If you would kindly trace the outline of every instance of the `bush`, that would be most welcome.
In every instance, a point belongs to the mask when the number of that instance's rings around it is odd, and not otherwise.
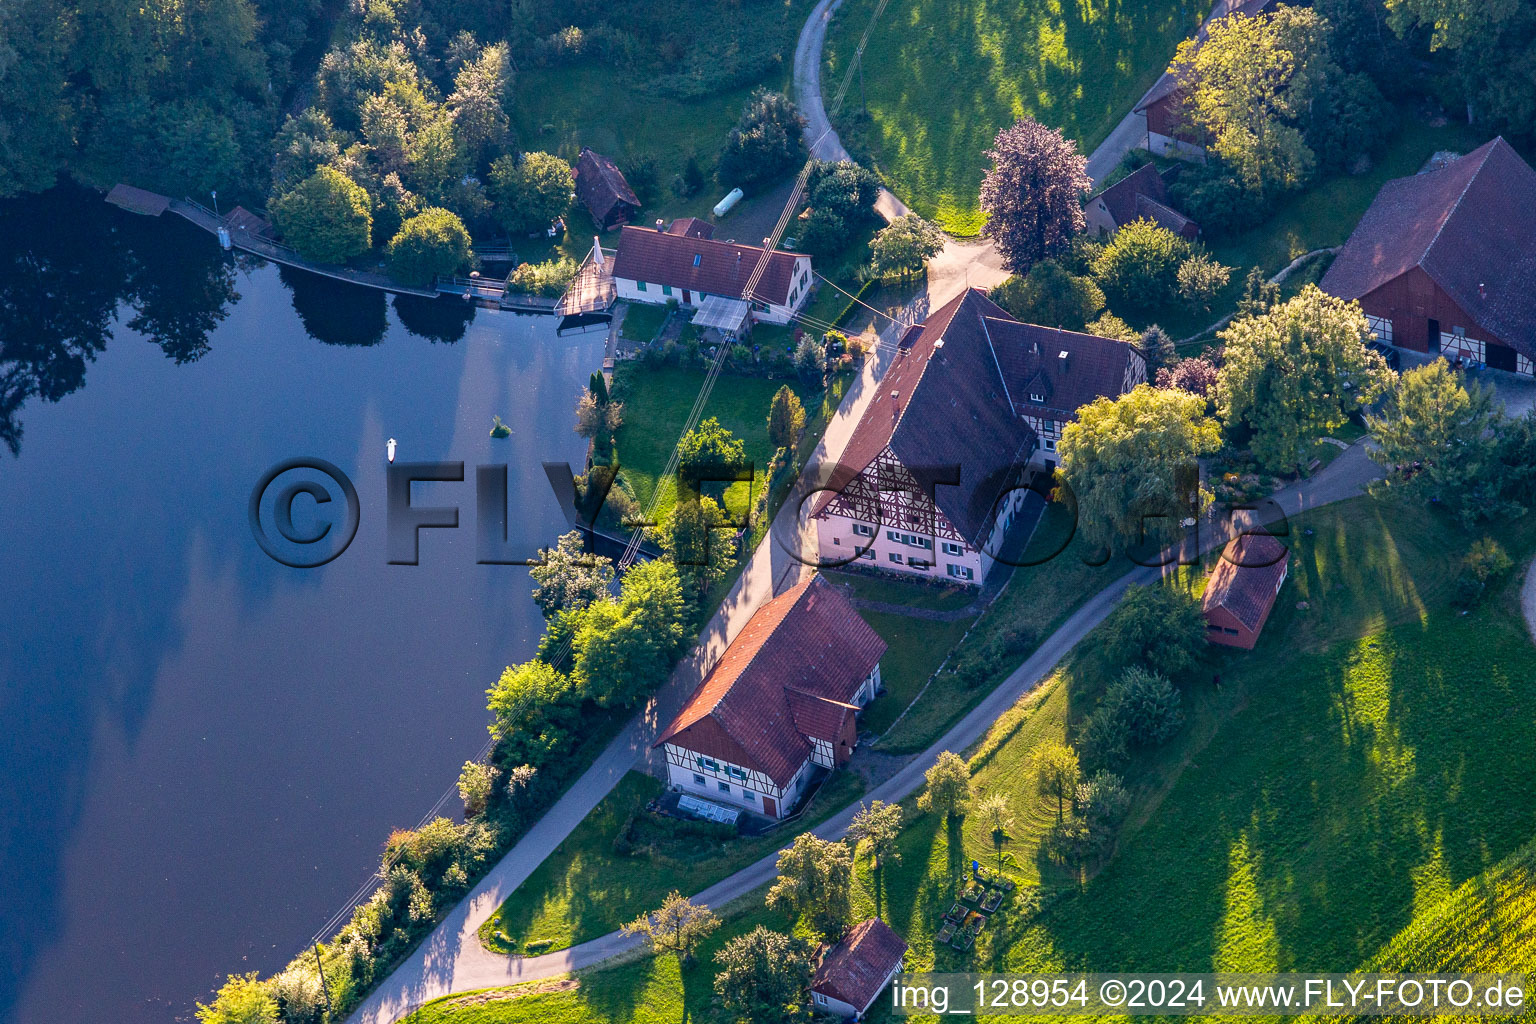
[[[510,285],[517,290],[545,296],[560,296],[575,276],[579,268],[574,260],[566,256],[558,256],[554,259],[538,264],[523,263],[516,268],[508,279]]]
[[[991,290],[988,297],[1020,321],[1081,332],[1105,307],[1105,294],[1090,277],[1072,274],[1056,260],[1047,259],[1036,263],[1025,277],[1013,276]]]
[[[1170,368],[1166,367],[1159,369],[1156,374],[1156,386],[1160,388],[1176,388],[1193,394],[1197,394],[1208,398],[1212,396],[1218,377],[1218,367],[1206,357],[1190,357],[1179,361]]]
[[[1141,666],[1160,674],[1176,677],[1193,669],[1206,647],[1204,622],[1199,602],[1184,589],[1170,585],[1154,584],[1150,586],[1131,586],[1102,628],[1101,652],[1109,662],[1118,666]]]
[[[1128,307],[1142,310],[1162,307],[1177,294],[1179,268],[1191,254],[1191,244],[1179,235],[1146,219],[1139,219],[1121,227],[1093,262],[1093,276],[1115,308]]]
[[[1269,214],[1269,205],[1259,191],[1247,189],[1233,171],[1214,156],[1209,156],[1205,164],[1192,164],[1181,167],[1179,176],[1170,184],[1170,197],[1175,207],[1198,223],[1206,236],[1217,238],[1231,235],[1256,225]]]
[[[404,284],[416,287],[429,287],[438,275],[451,275],[468,268],[473,258],[470,236],[459,218],[448,210],[433,207],[425,210],[405,222],[389,244],[387,253],[391,275]]]
[[[1485,537],[1474,543],[1468,553],[1461,561],[1460,569],[1454,581],[1454,603],[1466,608],[1474,607],[1479,604],[1490,586],[1501,580],[1510,572],[1514,565],[1513,561],[1501,545],[1491,538]]]
[[[1217,294],[1226,287],[1233,269],[1215,261],[1202,249],[1196,251],[1177,268],[1177,280],[1179,295],[1188,306],[1209,312]]]
[[[1372,79],[1362,72],[1343,76],[1337,85],[1325,91],[1318,99],[1319,110],[1310,122],[1307,140],[1322,165],[1330,170],[1348,170],[1362,157],[1376,151],[1393,129],[1393,111]]]

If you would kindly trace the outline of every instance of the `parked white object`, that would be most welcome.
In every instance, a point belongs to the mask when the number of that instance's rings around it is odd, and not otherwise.
[[[386,446],[388,462],[393,463],[395,459],[397,446],[397,442],[394,438],[390,438],[387,442]]]
[[[718,203],[713,207],[713,212],[716,217],[722,217],[732,209],[745,195],[739,187],[733,189]]]

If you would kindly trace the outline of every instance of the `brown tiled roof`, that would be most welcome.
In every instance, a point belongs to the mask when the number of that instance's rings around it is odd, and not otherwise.
[[[1198,232],[1198,226],[1189,218],[1169,206],[1169,196],[1166,181],[1155,165],[1148,163],[1089,199],[1089,203],[1101,201],[1117,226],[1125,225],[1137,219],[1148,219],[1191,240]]]
[[[693,237],[627,225],[622,230],[613,270],[615,278],[665,285],[733,298],[744,298],[742,293],[763,250],[759,247],[705,238]],[[755,291],[754,299],[780,305],[787,304],[796,263],[803,255],[784,251],[774,251]]]
[[[692,217],[682,217],[674,220],[667,229],[670,234],[707,239],[712,238],[714,226],[708,222]]]
[[[940,511],[963,536],[979,545],[991,523],[993,505],[1007,483],[1005,473],[1033,451],[1035,436],[1029,426],[1011,414],[999,366],[986,333],[984,317],[1007,315],[977,289],[968,289],[927,318],[920,329],[909,330],[901,339],[896,357],[852,434],[817,512],[823,511],[841,489],[872,464],[887,446],[906,469],[921,476],[923,471],[959,466],[959,486],[935,486],[932,496]]]
[[[1100,397],[1116,397],[1122,393],[1130,362],[1141,358],[1135,347],[1125,342],[1089,334],[1021,323],[1007,316],[986,321],[1010,388],[1010,394],[1018,413],[1065,420],[1072,418],[1080,407]],[[1031,402],[1031,393],[1044,394],[1044,402]],[[1062,352],[1068,353],[1063,363]]]
[[[622,173],[610,159],[585,147],[579,153],[576,169],[576,190],[578,197],[599,224],[604,223],[615,205],[625,204],[634,210],[640,208],[639,200]]]
[[[1278,587],[1288,566],[1289,552],[1279,540],[1267,534],[1243,534],[1229,542],[1208,581],[1201,603],[1204,612],[1216,607],[1224,608],[1251,630],[1256,629],[1275,601]]]
[[[762,772],[780,786],[787,784],[811,753],[806,733],[833,741],[859,687],[885,653],[886,645],[837,588],[817,574],[764,605],[751,618],[655,744],[671,743]]]
[[[879,918],[866,920],[853,927],[841,940],[824,954],[812,980],[811,989],[863,1010],[875,998],[889,975],[901,962],[909,945]]]
[[[1359,299],[1415,267],[1421,267],[1460,308],[1503,341],[1532,347],[1536,334],[1536,173],[1500,136],[1440,169],[1386,182],[1321,281],[1322,290],[1346,299]]]

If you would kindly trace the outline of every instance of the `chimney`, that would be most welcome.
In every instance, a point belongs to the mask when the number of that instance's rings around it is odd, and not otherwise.
[[[655,221],[656,230],[659,232],[664,232],[664,223],[663,219],[659,218]]]
[[[1069,357],[1069,351],[1060,349],[1058,357],[1058,372],[1064,375],[1068,371]]]
[[[1479,299],[1486,299],[1487,295],[1485,284],[1480,282],[1478,286]]]

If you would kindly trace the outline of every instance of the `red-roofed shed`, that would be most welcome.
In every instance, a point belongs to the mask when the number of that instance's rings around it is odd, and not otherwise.
[[[1254,648],[1288,573],[1289,552],[1279,540],[1268,534],[1243,534],[1228,543],[1207,584],[1202,601],[1202,610],[1207,623],[1208,642],[1250,650]]]
[[[856,1020],[861,1019],[901,967],[908,944],[879,918],[866,920],[853,927],[840,941],[825,952],[814,975],[811,988],[813,1005],[820,1010]]]

